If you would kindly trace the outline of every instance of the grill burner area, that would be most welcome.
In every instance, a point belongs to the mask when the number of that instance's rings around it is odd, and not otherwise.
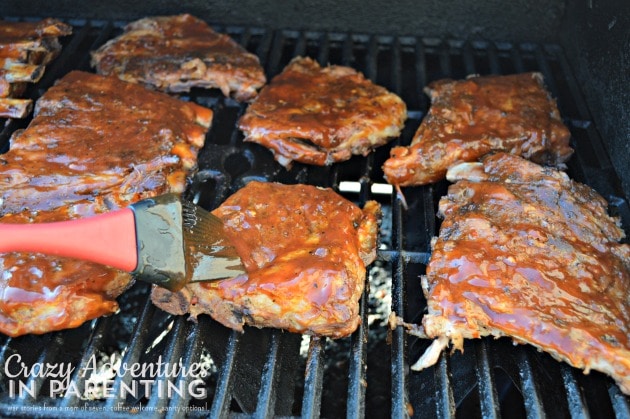
[[[384,181],[381,169],[391,146],[381,147],[367,157],[356,157],[328,168],[295,164],[289,172],[274,162],[270,152],[256,144],[244,143],[235,123],[246,107],[213,91],[194,90],[184,98],[214,109],[215,117],[206,144],[199,156],[199,170],[187,192],[188,197],[210,210],[250,180],[274,181],[331,187],[361,206],[370,198],[382,203],[384,214],[377,262],[369,269],[369,284],[361,303],[362,325],[351,337],[339,340],[313,339],[280,331],[246,328],[244,335],[230,331],[203,315],[196,324],[156,309],[149,301],[149,288],[140,282],[119,299],[121,311],[71,330],[13,339],[0,335],[0,365],[19,360],[29,368],[37,363],[70,364],[76,368],[70,380],[82,389],[87,379],[77,372],[110,363],[156,365],[160,363],[202,364],[205,376],[170,377],[151,371],[133,379],[130,375],[112,375],[111,396],[89,401],[69,392],[65,397],[49,398],[52,379],[33,376],[21,380],[35,395],[23,391],[21,397],[10,397],[12,378],[0,370],[0,415],[6,416],[138,417],[138,413],[161,417],[232,416],[371,417],[543,417],[630,417],[630,401],[609,378],[595,372],[587,375],[527,346],[513,346],[509,339],[466,341],[464,354],[442,355],[436,366],[416,374],[408,369],[431,342],[407,336],[401,328],[388,332],[386,322],[391,309],[408,322],[420,322],[426,305],[419,283],[428,260],[430,239],[438,233],[439,221],[435,216],[437,201],[446,192],[447,182],[403,190],[409,207],[405,210]],[[571,133],[575,154],[568,163],[568,174],[575,180],[591,185],[610,202],[612,214],[621,216],[626,231],[630,231],[630,209],[564,53],[558,45],[480,41],[475,42],[430,38],[303,31],[281,31],[214,25],[216,30],[230,35],[245,48],[259,56],[269,78],[279,73],[294,56],[310,56],[321,64],[349,65],[403,98],[410,114],[401,138],[391,145],[408,145],[430,103],[421,90],[430,81],[446,77],[462,78],[470,74],[506,74],[540,70]],[[125,22],[71,21],[75,33],[65,39],[62,53],[47,69],[44,78],[26,94],[36,100],[54,81],[72,69],[89,71],[89,52],[120,33]],[[9,135],[29,122],[9,120],[0,133],[0,151],[7,151]],[[119,396],[122,389],[144,380],[153,382],[146,394]],[[171,397],[159,397],[171,385]]]

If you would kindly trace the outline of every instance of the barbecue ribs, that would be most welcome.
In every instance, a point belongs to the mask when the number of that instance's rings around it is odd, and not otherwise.
[[[239,127],[245,134],[245,140],[258,143],[270,149],[279,163],[289,169],[293,161],[322,166],[346,160],[355,155],[367,155],[372,149],[382,145],[399,135],[407,116],[405,103],[396,95],[374,84],[352,68],[341,66],[320,67],[318,63],[309,58],[297,57],[261,91],[255,101],[251,103],[239,123]]]
[[[187,175],[195,169],[197,152],[203,144],[212,116],[211,110],[110,77],[75,71],[68,74],[38,100],[33,120],[26,129],[14,133],[9,151],[0,157],[0,223],[17,223],[57,221],[88,216],[123,207],[142,199],[168,192],[180,192],[184,189]],[[76,327],[85,321],[117,310],[116,298],[131,282],[131,277],[116,270],[85,262],[36,254],[0,253],[0,332],[13,336]]]
[[[32,106],[31,99],[21,99],[28,83],[35,83],[40,80],[45,70],[45,65],[52,61],[61,51],[61,45],[57,37],[70,35],[73,27],[55,19],[49,18],[36,22],[20,22],[0,21],[0,117],[9,118],[23,118],[30,113]]]
[[[223,220],[228,238],[234,243],[248,273],[231,279],[212,282],[190,284],[177,294],[154,287],[151,299],[157,306],[173,314],[190,313],[193,319],[205,312],[226,326],[241,331],[244,324],[260,327],[274,327],[296,332],[337,338],[353,333],[360,321],[358,301],[363,291],[367,265],[375,259],[378,224],[380,217],[380,205],[374,201],[367,202],[363,210],[330,190],[304,185],[286,185],[271,183],[252,182],[230,197],[213,213]]]
[[[257,90],[265,84],[266,78],[257,56],[248,52],[227,35],[217,33],[203,21],[188,14],[183,15],[151,17],[138,20],[127,25],[122,35],[109,41],[92,53],[92,64],[99,74],[115,75],[125,81],[144,84],[168,92],[188,92],[192,87],[211,88],[219,88],[225,96],[233,95],[238,101],[249,101],[257,95]]]
[[[428,337],[437,339],[416,365],[417,370],[435,362],[441,349],[451,341],[456,349],[462,349],[463,338],[510,336],[517,343],[528,343],[578,368],[603,372],[613,377],[626,394],[630,393],[630,246],[619,242],[625,236],[617,220],[607,215],[607,202],[589,187],[571,180],[562,172],[540,166],[515,155],[500,153],[483,158],[483,163],[465,163],[450,170],[447,176],[455,182],[439,203],[439,214],[444,218],[438,238],[433,242],[433,252],[422,285],[428,304],[428,311],[422,322],[424,332]]]
[[[383,165],[385,177],[390,184],[398,186],[409,186],[427,184],[443,179],[448,168],[460,162],[473,161],[492,151],[503,151],[519,155],[536,162],[557,165],[568,160],[573,151],[569,146],[570,132],[562,123],[556,105],[544,87],[542,74],[538,73],[526,73],[517,75],[473,77],[458,81],[447,79],[431,83],[424,91],[431,97],[431,107],[416,132],[409,147],[393,147],[390,158]]]

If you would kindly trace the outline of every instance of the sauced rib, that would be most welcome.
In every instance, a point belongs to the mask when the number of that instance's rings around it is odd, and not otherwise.
[[[130,275],[115,269],[73,259],[25,253],[0,253],[0,332],[14,337],[26,334],[40,334],[52,331],[77,327],[89,320],[116,312],[119,308],[115,299],[133,283]],[[31,212],[27,210],[17,214],[8,214],[0,219],[0,223],[15,223],[48,222],[61,221],[102,212],[107,208],[95,206],[93,202],[86,201],[48,211]]]
[[[394,147],[388,160],[382,165],[388,183],[399,186],[409,186],[427,184],[443,179],[449,167],[461,162],[475,161],[480,157],[492,151],[503,151],[518,155],[539,163],[558,165],[568,160],[573,150],[569,147],[570,131],[563,125],[555,103],[546,90],[541,73],[525,73],[516,75],[472,77],[456,81],[445,79],[431,83],[424,91],[431,97],[431,107],[416,132],[409,147]]]
[[[92,53],[92,64],[99,74],[115,75],[126,81],[143,84],[168,92],[188,92],[192,87],[211,88],[219,88],[225,96],[233,95],[238,101],[249,101],[257,95],[257,90],[265,84],[266,78],[257,56],[248,52],[228,35],[217,33],[203,21],[188,14],[172,16],[163,16],[144,18],[126,25],[123,35],[109,41]]]
[[[329,189],[322,189],[306,185],[286,185],[271,183],[251,182],[230,197],[212,213],[224,221],[226,235],[234,243],[248,274],[220,281],[189,284],[181,291],[175,294],[163,289],[153,288],[152,300],[157,306],[173,314],[189,313],[193,319],[205,312],[226,326],[241,331],[244,325],[281,328],[294,332],[338,338],[353,333],[360,321],[358,301],[363,291],[367,265],[375,259],[380,206],[374,201],[367,202],[363,210]]]
[[[322,166],[346,160],[355,155],[367,155],[372,149],[382,145],[399,135],[407,116],[405,104],[398,96],[375,84],[353,69],[342,66],[321,67],[311,58],[297,57],[262,90],[254,102],[250,104],[239,123],[239,127],[245,134],[245,140],[258,143],[270,149],[279,163],[289,169],[293,161]]]
[[[429,359],[451,341],[456,349],[462,349],[463,339],[489,335],[511,337],[515,342],[531,344],[555,357],[585,371],[597,370],[612,376],[627,395],[630,391],[630,245],[619,243],[625,235],[617,220],[607,215],[607,202],[588,186],[570,180],[563,172],[543,167],[514,155],[501,153],[485,157],[482,163],[467,163],[448,171],[454,183],[439,203],[439,214],[444,218],[439,235],[433,244],[433,251],[422,285],[428,304],[428,314],[424,316],[422,323],[426,336],[437,339],[417,365],[418,369],[431,365],[437,358]]]
[[[32,64],[46,64],[56,57],[61,49],[61,45],[57,39],[61,36],[66,36],[72,33],[72,27],[56,19],[48,18],[37,22],[22,22],[0,21],[0,58],[4,58],[11,59],[18,62]]]
[[[23,118],[32,110],[32,101],[28,99],[20,99],[28,83],[35,83],[41,78],[45,70],[45,65],[52,61],[60,52],[61,46],[58,37],[72,34],[72,27],[55,19],[49,18],[36,22],[18,22],[0,21],[0,117],[9,118]]]
[[[16,131],[11,138],[10,152],[0,156],[0,198],[2,202],[0,215],[28,210],[33,211],[52,209],[86,199],[106,199],[109,206],[122,207],[143,198],[168,191],[182,191],[185,186],[186,173],[195,167],[197,152],[203,144],[212,116],[212,111],[193,103],[180,101],[162,93],[149,91],[140,86],[121,81],[116,78],[75,71],[64,77],[38,100],[35,110],[35,117],[25,130]]]
[[[49,222],[85,217],[126,206],[141,199],[168,192],[182,191],[188,174],[195,168],[197,151],[202,145],[212,117],[211,110],[110,77],[81,72],[70,72],[38,100],[34,118],[25,130],[14,132],[8,152],[0,156],[0,223]],[[36,254],[0,253],[0,332],[13,336],[76,327],[85,321],[117,310],[116,297],[131,284],[131,277],[123,272],[91,263]]]

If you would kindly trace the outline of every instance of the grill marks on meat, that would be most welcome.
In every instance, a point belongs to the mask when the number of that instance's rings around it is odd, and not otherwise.
[[[439,203],[439,214],[444,218],[422,285],[428,304],[428,314],[423,317],[423,328],[428,337],[437,338],[429,351],[435,355],[450,341],[461,351],[463,339],[485,336],[509,336],[519,343],[528,343],[578,368],[601,371],[613,377],[626,394],[630,393],[630,245],[618,243],[625,236],[617,220],[607,216],[607,202],[588,186],[570,180],[564,173],[537,165],[514,155],[500,153],[483,158],[483,163],[467,163],[448,173],[451,180],[457,181]],[[428,356],[421,359],[416,368],[421,369],[436,361]]]
[[[195,169],[197,152],[203,144],[212,116],[211,110],[110,77],[75,71],[61,79],[37,101],[34,119],[25,130],[14,132],[9,151],[0,157],[0,223],[46,222],[80,218],[127,206],[137,200],[168,192],[183,191],[188,173]],[[76,327],[87,320],[117,311],[116,297],[131,283],[131,277],[126,273],[86,262],[34,254],[0,253],[0,332],[13,336]]]
[[[370,200],[362,210],[330,189],[322,189],[306,185],[284,185],[273,183],[252,182],[230,197],[213,213],[224,221],[226,235],[234,243],[248,274],[221,281],[189,284],[182,291],[174,294],[164,289],[153,288],[152,300],[157,306],[173,314],[190,313],[193,319],[205,312],[226,326],[241,331],[244,324],[260,327],[282,328],[294,332],[338,338],[352,333],[360,322],[358,301],[363,291],[367,265],[375,259],[380,205]]]
[[[99,74],[114,75],[125,81],[144,84],[168,92],[188,92],[192,87],[211,88],[219,88],[225,96],[233,95],[238,101],[249,101],[257,95],[257,91],[265,84],[266,79],[258,58],[250,53],[228,36],[214,31],[203,21],[188,14],[172,16],[162,16],[145,18],[131,23],[126,26],[122,35],[108,42],[92,53],[92,64]]]
[[[28,99],[20,99],[29,83],[35,83],[39,81],[45,70],[45,65],[52,61],[61,51],[61,45],[57,37],[70,35],[73,27],[55,19],[49,18],[36,22],[18,22],[0,21],[0,117],[9,118],[23,118],[32,110],[32,101]]]
[[[407,116],[406,105],[398,96],[375,84],[353,69],[342,66],[320,67],[318,63],[309,58],[297,57],[261,91],[255,101],[251,103],[239,123],[239,127],[245,134],[245,140],[258,143],[270,149],[279,163],[289,169],[293,161],[321,166],[347,160],[354,155],[367,155],[371,150],[388,142],[399,135]]]
[[[388,160],[384,163],[383,170],[388,183],[399,186],[409,186],[427,184],[443,179],[448,168],[458,163],[474,161],[492,151],[501,151],[516,154],[538,163],[558,165],[568,160],[573,151],[569,146],[570,132],[562,123],[557,106],[544,87],[542,74],[538,73],[524,73],[515,75],[472,77],[457,81],[446,79],[431,83],[424,91],[431,97],[431,106],[428,113],[421,123],[409,147],[394,147]]]

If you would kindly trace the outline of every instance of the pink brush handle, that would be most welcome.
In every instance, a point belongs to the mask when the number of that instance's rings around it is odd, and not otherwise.
[[[127,208],[121,210],[86,218],[68,221],[50,223],[18,224],[0,224],[0,253],[13,251],[42,253],[47,255],[64,256],[94,262],[132,272],[137,267],[137,249],[134,212]]]

